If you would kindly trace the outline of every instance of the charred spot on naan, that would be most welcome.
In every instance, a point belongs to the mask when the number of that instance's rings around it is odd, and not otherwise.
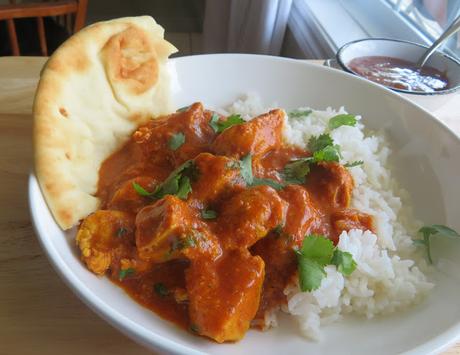
[[[159,75],[159,67],[153,41],[139,28],[135,26],[130,26],[125,30],[111,37],[102,50],[102,55],[105,65],[108,78],[112,86],[117,86],[121,85],[129,92],[136,95],[142,94],[157,83]]]

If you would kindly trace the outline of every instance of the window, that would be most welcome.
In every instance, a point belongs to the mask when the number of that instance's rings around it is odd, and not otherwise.
[[[386,37],[407,40],[423,44],[430,45],[460,12],[460,0],[294,0],[289,21],[289,29],[306,58],[328,58],[333,57],[335,53],[343,44],[358,39],[373,37]],[[456,34],[456,38],[452,38],[443,48],[447,53],[460,59],[460,35]]]
[[[441,34],[460,13],[460,1],[456,0],[386,0],[395,12],[406,18],[412,25],[428,37],[433,41],[437,39]],[[458,32],[456,35],[452,36],[444,46],[445,50],[460,59],[460,36]]]

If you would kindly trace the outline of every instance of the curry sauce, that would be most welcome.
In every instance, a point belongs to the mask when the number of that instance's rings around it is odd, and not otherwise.
[[[283,170],[290,161],[311,156],[309,151],[286,144],[283,140],[284,111],[274,110],[246,122],[219,116],[196,103],[183,110],[151,121],[136,130],[125,145],[107,159],[100,168],[97,196],[101,199],[101,209],[87,217],[80,226],[77,238],[83,260],[91,271],[99,275],[106,275],[138,302],[164,318],[194,333],[208,337],[218,342],[236,341],[242,338],[249,327],[265,328],[267,316],[287,301],[282,290],[296,278],[297,264],[294,250],[300,247],[306,235],[319,234],[327,236],[336,244],[341,231],[353,229],[373,229],[371,216],[349,208],[354,182],[346,167],[334,162],[315,163],[304,183],[285,183]],[[225,124],[235,120],[233,125]]]

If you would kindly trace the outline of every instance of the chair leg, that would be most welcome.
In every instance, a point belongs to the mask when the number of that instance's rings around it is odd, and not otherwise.
[[[79,31],[80,29],[84,27],[85,24],[87,7],[88,0],[77,0],[78,4],[78,6],[75,18],[74,29],[74,33]]]
[[[19,56],[20,54],[19,46],[14,21],[13,19],[7,19],[7,26],[10,44],[13,56]]]
[[[38,32],[40,47],[41,52],[42,56],[48,56],[48,52],[47,47],[45,29],[44,24],[43,17],[37,17],[37,24]]]

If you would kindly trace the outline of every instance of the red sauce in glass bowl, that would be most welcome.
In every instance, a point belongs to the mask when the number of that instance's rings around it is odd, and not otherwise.
[[[413,63],[405,60],[391,57],[381,56],[366,56],[353,59],[347,64],[348,68],[355,73],[367,79],[391,88],[417,92],[424,92],[428,93],[448,89],[449,83],[446,74],[434,68],[427,66],[420,68]]]

